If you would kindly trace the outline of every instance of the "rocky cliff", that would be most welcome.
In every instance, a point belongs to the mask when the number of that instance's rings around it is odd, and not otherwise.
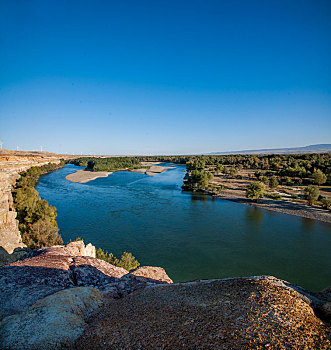
[[[18,152],[1,150],[0,155],[0,261],[7,261],[15,259],[17,255],[21,254],[20,250],[12,256],[8,256],[17,248],[21,248],[25,246],[22,242],[20,233],[18,229],[18,222],[16,219],[16,213],[13,207],[13,200],[11,192],[13,186],[19,177],[19,173],[28,169],[33,166],[41,166],[48,163],[59,163],[61,156],[45,152],[46,153],[39,152],[35,154],[26,152]]]
[[[173,284],[163,268],[144,266],[130,272],[95,258],[95,248],[91,245],[85,246],[81,240],[64,246],[56,246],[32,251],[20,260],[0,268],[0,344],[3,349],[170,349],[188,348],[197,349],[330,349],[330,333],[327,322],[331,322],[330,315],[331,288],[316,294],[272,277],[265,276],[208,280]]]

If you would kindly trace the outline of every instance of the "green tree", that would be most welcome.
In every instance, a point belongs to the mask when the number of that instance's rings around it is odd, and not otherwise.
[[[140,264],[132,254],[133,253],[124,252],[121,257],[121,259],[117,266],[121,267],[129,271],[133,269],[136,269]]]
[[[257,179],[260,180],[260,179],[262,175],[262,174],[260,170],[259,170],[254,173],[254,174]]]
[[[219,163],[216,167],[216,170],[218,174],[223,172],[224,170],[224,165],[220,164]]]
[[[40,198],[39,194],[34,188],[40,176],[64,166],[64,162],[62,161],[58,164],[53,164],[49,163],[39,167],[32,167],[26,171],[21,173],[21,177],[17,182],[13,191],[14,206],[17,213],[17,218],[19,221],[19,228],[21,232],[23,242],[29,247],[33,249],[43,247],[55,245],[63,243],[62,239],[58,232],[59,231],[56,220],[56,207],[50,206],[47,201]]]
[[[326,175],[319,169],[315,170],[312,176],[314,180],[315,183],[320,186],[321,185],[325,183],[327,179]]]
[[[306,187],[304,191],[305,198],[308,202],[310,206],[311,205],[314,204],[317,200],[320,194],[318,187],[314,185],[310,185]]]
[[[252,200],[257,201],[258,199],[263,197],[265,193],[265,187],[264,183],[260,182],[252,182],[248,187],[246,191],[246,197],[249,198],[254,199]]]
[[[103,260],[113,265],[118,266],[119,260],[112,254],[114,253],[109,253],[106,251],[104,251],[100,248],[99,247],[96,251],[96,258]]]
[[[267,176],[263,176],[262,178],[262,182],[266,184],[267,184],[269,180]]]
[[[28,229],[22,232],[22,240],[29,248],[34,249],[56,245],[62,245],[63,241],[61,237],[58,233],[59,229],[53,225],[49,224],[48,220],[40,220],[28,225]]]
[[[321,202],[324,209],[328,209],[331,210],[331,199],[329,198],[324,197],[324,198],[321,199]]]
[[[276,177],[271,177],[269,181],[269,184],[270,188],[277,188],[279,184],[279,183]]]

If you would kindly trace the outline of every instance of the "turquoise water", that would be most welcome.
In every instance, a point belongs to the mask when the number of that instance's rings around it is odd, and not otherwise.
[[[74,165],[67,165],[63,168],[42,177],[37,187],[39,194],[57,208],[60,232],[65,242],[78,236],[98,247],[112,252],[119,257],[123,251],[132,252],[142,265],[163,266],[174,281],[268,274],[290,281],[311,290],[317,291],[331,285],[331,225],[324,223],[260,209],[245,205],[211,197],[182,192],[180,188],[185,172],[185,167],[179,166],[155,176],[126,172],[117,172],[106,178],[100,178],[85,184],[72,183],[66,180],[65,176],[82,168]]]

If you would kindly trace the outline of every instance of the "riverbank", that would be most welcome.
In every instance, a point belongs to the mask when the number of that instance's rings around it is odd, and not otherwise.
[[[303,203],[295,203],[283,200],[276,200],[265,198],[261,199],[257,202],[254,201],[245,197],[234,196],[234,195],[224,193],[215,195],[206,191],[205,194],[210,195],[214,197],[224,199],[243,204],[253,206],[271,211],[281,212],[285,214],[297,216],[310,219],[322,221],[327,223],[331,223],[331,212],[327,210],[321,208],[313,207],[307,205]]]
[[[256,169],[236,169],[237,174],[230,175],[231,168],[229,166],[224,169],[222,174],[214,169],[216,168],[212,166],[203,172],[212,175],[206,190],[201,189],[197,191],[208,195],[227,200],[268,210],[315,220],[331,223],[331,210],[322,208],[320,201],[316,203],[312,206],[308,205],[303,194],[307,185],[298,185],[278,184],[275,189],[265,184],[266,190],[265,197],[260,199],[256,203],[253,199],[246,198],[246,190],[250,184],[257,181],[255,178]],[[331,186],[320,186],[319,189],[320,196],[324,198],[329,198],[331,190]],[[189,183],[189,173],[187,173],[184,179],[184,184]]]

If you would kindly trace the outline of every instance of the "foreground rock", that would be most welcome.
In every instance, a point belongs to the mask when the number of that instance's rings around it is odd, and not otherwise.
[[[183,349],[289,349],[331,349],[330,333],[325,325],[314,313],[311,300],[284,282],[273,278],[260,277],[256,278],[238,278],[167,285],[162,285],[138,291],[118,300],[107,300],[97,316],[91,320],[83,335],[76,342],[74,349]]]
[[[215,349],[327,349],[331,348],[330,331],[327,327],[330,317],[331,289],[327,288],[320,293],[315,294],[276,278],[264,276],[201,281],[173,284],[163,268],[144,266],[130,272],[95,258],[95,248],[78,240],[65,246],[56,246],[32,251],[20,260],[0,268],[0,348],[5,349],[158,349],[168,348]]]
[[[124,269],[95,258],[95,248],[89,244],[85,246],[82,241],[71,242],[66,246],[56,246],[35,250],[29,253],[26,258],[0,268],[0,318],[27,310],[39,300],[65,289],[77,287],[92,287],[96,288],[109,297],[116,298],[126,295],[138,289],[144,288],[161,283],[171,283],[163,268],[147,267],[152,270],[150,277],[146,271],[143,276],[135,276]]]
[[[7,349],[51,349],[67,347],[82,334],[84,327],[86,326],[85,319],[96,311],[102,305],[103,299],[103,294],[95,288],[81,287],[61,291],[47,297],[36,303],[26,312],[5,318],[0,324],[0,342],[2,348]]]

